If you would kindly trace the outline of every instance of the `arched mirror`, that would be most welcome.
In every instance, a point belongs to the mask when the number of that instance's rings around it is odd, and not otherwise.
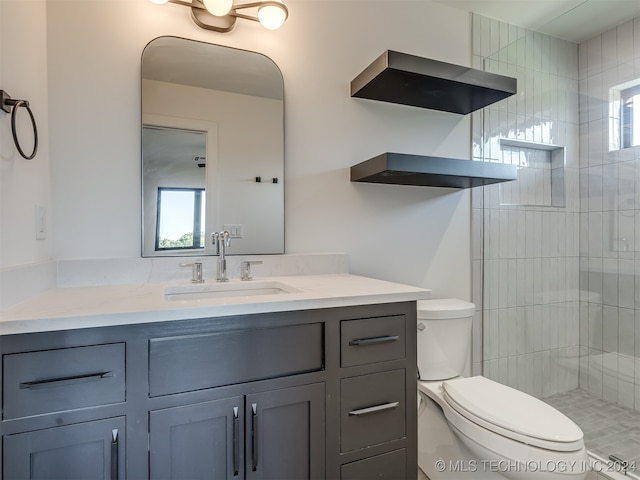
[[[216,253],[210,237],[211,232],[229,231],[232,242],[227,254],[284,254],[284,90],[281,72],[272,60],[262,54],[175,37],[160,37],[149,43],[142,53],[142,256],[205,255]]]

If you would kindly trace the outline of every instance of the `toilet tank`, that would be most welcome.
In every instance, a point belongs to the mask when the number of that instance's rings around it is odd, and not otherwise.
[[[472,319],[475,311],[475,304],[457,299],[441,299],[423,300],[417,302],[417,349],[418,367],[420,379],[426,381],[443,380],[459,376],[464,370],[470,352]]]

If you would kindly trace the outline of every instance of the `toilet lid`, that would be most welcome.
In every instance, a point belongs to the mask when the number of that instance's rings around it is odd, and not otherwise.
[[[556,444],[559,450],[569,450],[583,443],[583,432],[574,422],[553,407],[527,394],[480,376],[466,378],[459,378],[443,382],[446,402],[461,415],[491,430],[518,440],[540,446],[552,444]]]
[[[452,298],[439,299],[421,300],[417,302],[417,315],[418,319],[435,320],[439,320],[463,318],[473,316],[476,308],[475,304],[463,300]]]

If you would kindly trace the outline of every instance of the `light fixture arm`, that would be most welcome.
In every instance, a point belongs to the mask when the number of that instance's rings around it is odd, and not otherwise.
[[[190,1],[180,0],[168,0],[168,3],[171,3],[179,5],[197,9],[206,10],[204,4],[197,0]]]
[[[275,6],[281,9],[285,12],[285,18],[288,17],[288,11],[287,7],[283,3],[276,1],[266,0],[262,1],[248,3],[244,4],[234,5],[229,15],[258,22],[261,21],[255,16],[247,15],[238,13],[238,9],[239,10],[250,8],[257,8],[267,6]]]
[[[276,0],[266,0],[234,5],[226,16],[216,16],[211,14],[206,8],[202,0],[166,0],[170,3],[191,8],[192,17],[195,23],[202,28],[225,33],[231,31],[235,24],[237,18],[240,18],[257,22],[262,23],[257,16],[240,13],[239,10],[253,8],[276,7],[284,13],[284,19],[288,18],[288,10],[285,4]]]

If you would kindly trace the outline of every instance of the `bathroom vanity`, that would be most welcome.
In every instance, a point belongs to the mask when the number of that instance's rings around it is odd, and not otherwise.
[[[315,479],[416,478],[416,299],[427,297],[429,291],[350,275],[289,276],[284,282],[296,288],[284,295],[264,294],[246,297],[166,300],[167,285],[128,286],[134,292],[128,301],[119,295],[126,286],[60,289],[2,313],[0,348],[2,355],[2,438],[3,478],[154,478],[229,478]],[[34,314],[48,304],[53,315],[46,320]],[[74,306],[63,299],[78,297]],[[96,308],[96,295],[104,301]]]

